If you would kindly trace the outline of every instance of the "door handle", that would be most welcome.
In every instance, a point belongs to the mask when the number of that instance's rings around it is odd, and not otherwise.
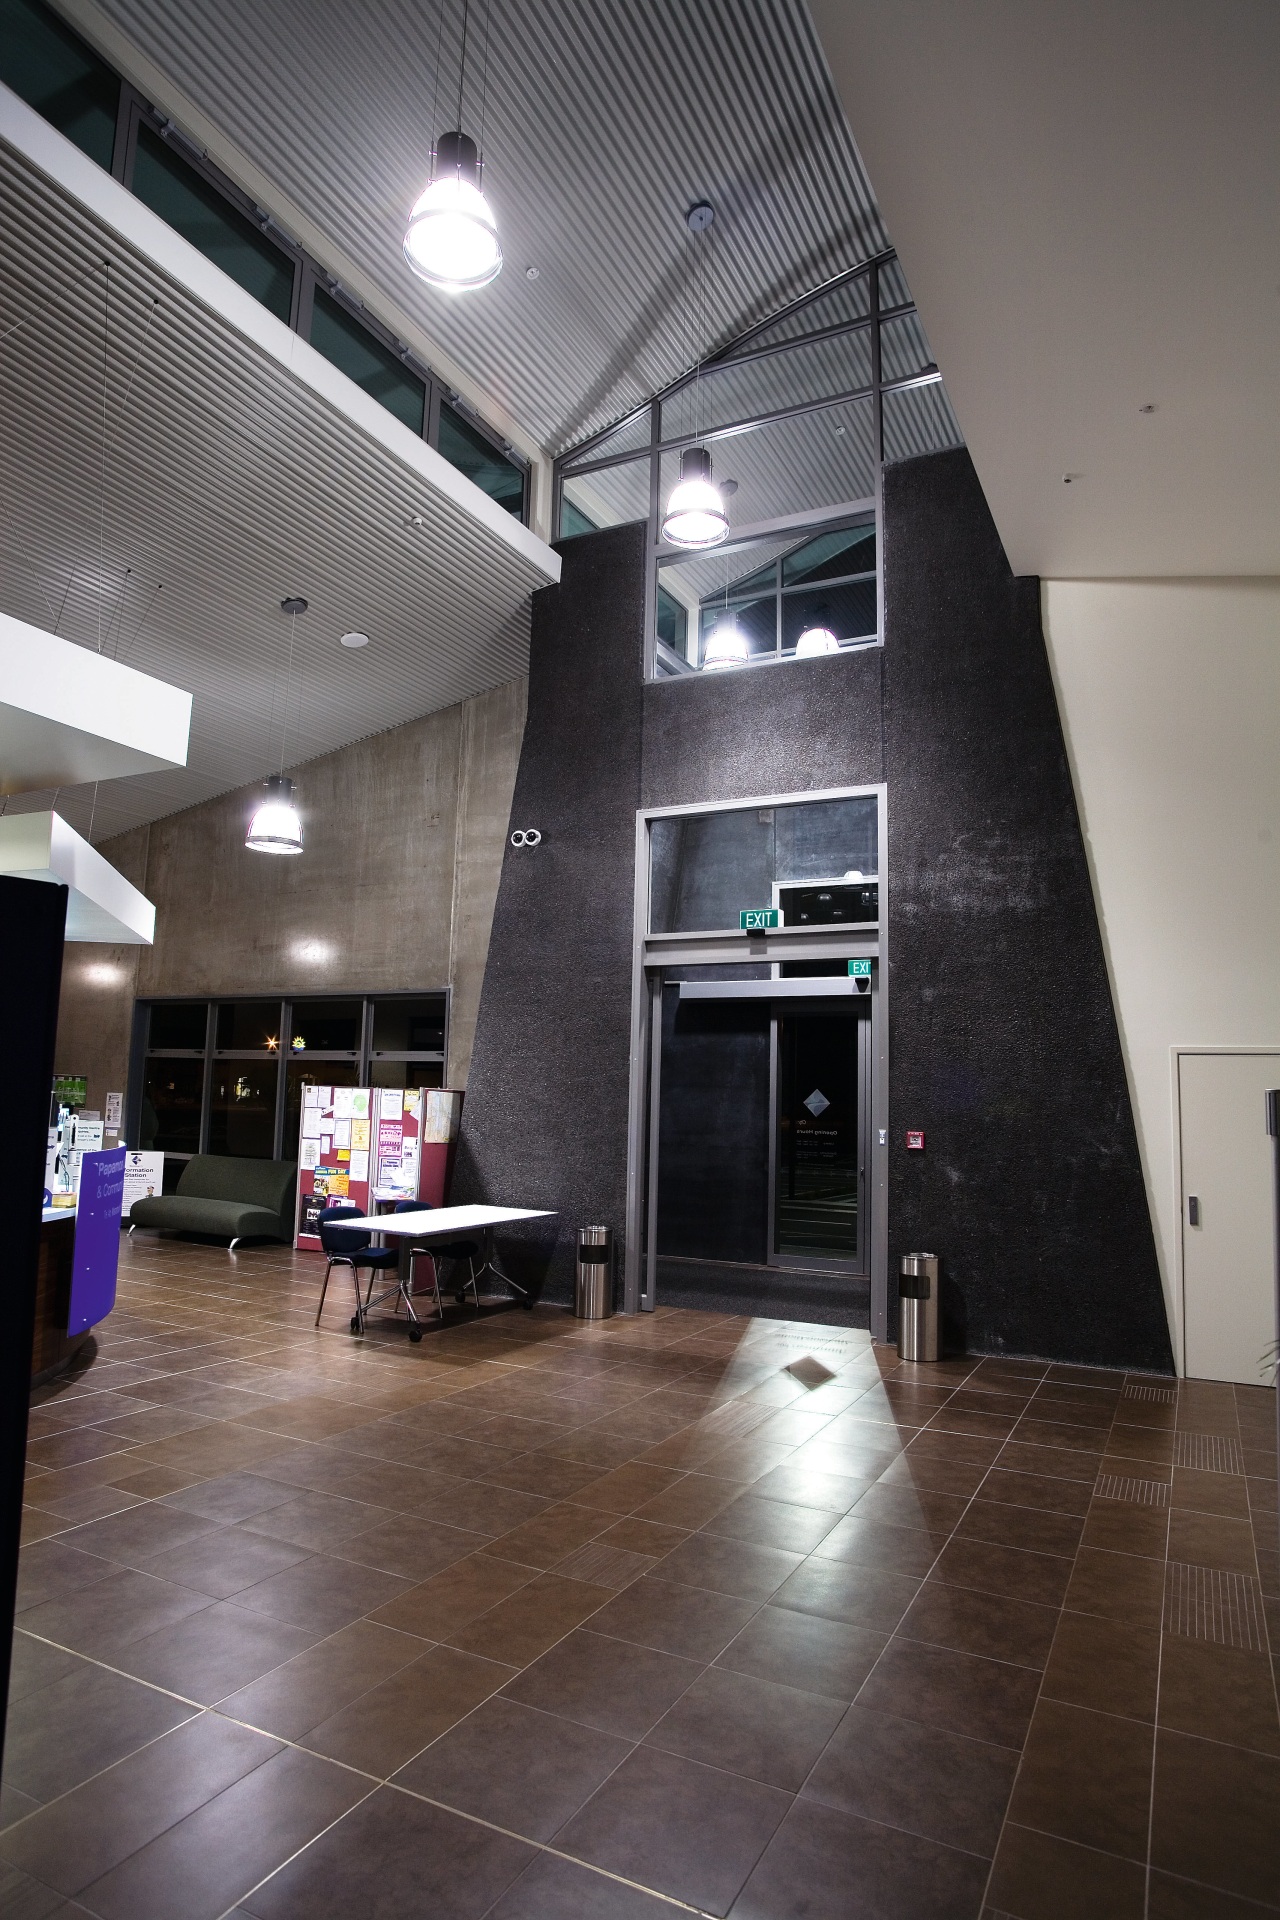
[[[1200,1202],[1198,1196],[1192,1196],[1188,1197],[1188,1224],[1193,1227],[1199,1227],[1201,1223],[1200,1218]]]

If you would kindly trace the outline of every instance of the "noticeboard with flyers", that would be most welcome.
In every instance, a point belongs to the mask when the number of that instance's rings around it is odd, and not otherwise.
[[[350,1203],[366,1215],[405,1198],[438,1207],[446,1202],[463,1095],[448,1089],[353,1088],[344,1086],[306,1085],[303,1092],[298,1161],[297,1247],[320,1250],[318,1216],[327,1206]]]

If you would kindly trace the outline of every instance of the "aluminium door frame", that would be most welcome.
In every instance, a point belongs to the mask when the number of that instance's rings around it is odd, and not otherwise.
[[[1172,1174],[1177,1230],[1173,1237],[1172,1297],[1167,1304],[1176,1377],[1187,1378],[1185,1317],[1186,1307],[1184,1243],[1187,1197],[1183,1180],[1182,1108],[1180,1063],[1183,1056],[1233,1056],[1238,1057],[1280,1055],[1280,1041],[1272,1043],[1170,1045],[1171,1096]],[[1265,1111],[1259,1115],[1260,1125],[1266,1125]]]
[[[623,1311],[652,1311],[657,1302],[652,1282],[656,1253],[657,1151],[655,1113],[659,1091],[661,1022],[654,1023],[654,979],[664,967],[744,964],[818,958],[869,957],[875,962],[871,986],[869,1162],[865,1193],[871,1230],[867,1249],[871,1296],[870,1329],[874,1341],[884,1342],[888,1329],[888,996],[889,970],[887,852],[887,785],[882,781],[636,810],[636,836]],[[654,820],[869,797],[877,801],[878,921],[871,923],[846,923],[828,928],[785,929],[758,935],[728,929],[675,935],[650,933],[650,835]]]

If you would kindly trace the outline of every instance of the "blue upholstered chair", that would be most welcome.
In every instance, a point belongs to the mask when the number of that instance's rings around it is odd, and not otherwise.
[[[366,1229],[343,1228],[341,1220],[361,1217],[361,1209],[353,1205],[335,1205],[322,1210],[317,1219],[322,1249],[328,1258],[315,1324],[319,1324],[332,1268],[340,1264],[348,1266],[352,1272],[356,1310],[351,1321],[351,1332],[363,1332],[363,1306],[359,1268],[370,1268],[369,1288],[371,1293],[374,1272],[398,1266],[399,1254],[395,1247],[372,1247],[372,1233]]]

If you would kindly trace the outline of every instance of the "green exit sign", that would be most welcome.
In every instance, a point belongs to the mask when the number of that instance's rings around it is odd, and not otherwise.
[[[848,960],[848,974],[850,978],[871,980],[872,975],[872,962],[868,957]]]
[[[782,923],[780,910],[776,908],[756,908],[740,910],[740,930],[746,932],[761,932],[780,929]]]

